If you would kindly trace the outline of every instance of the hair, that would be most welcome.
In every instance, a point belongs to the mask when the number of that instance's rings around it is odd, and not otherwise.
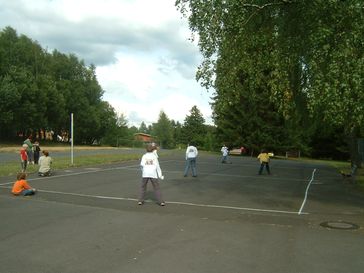
[[[43,150],[42,152],[46,157],[49,156],[49,152],[47,150]]]
[[[155,150],[155,146],[154,146],[151,144],[147,144],[146,149],[147,152],[153,152]]]
[[[25,172],[21,172],[17,174],[17,180],[24,180],[26,178],[27,174]]]
[[[28,148],[28,145],[27,144],[23,144],[22,147],[24,148]]]

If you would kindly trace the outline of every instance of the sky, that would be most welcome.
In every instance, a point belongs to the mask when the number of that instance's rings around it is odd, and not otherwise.
[[[104,91],[103,99],[111,104],[119,115],[123,114],[130,126],[139,126],[142,121],[147,125],[157,122],[160,112],[164,111],[169,118],[182,123],[194,105],[198,107],[204,117],[207,124],[212,124],[212,112],[210,104],[212,93],[201,87],[195,78],[196,70],[202,59],[196,42],[191,42],[191,33],[188,27],[187,19],[183,17],[174,5],[175,0],[10,0],[0,0],[0,27],[2,31],[7,25],[16,30],[19,35],[23,34],[37,42],[50,53],[55,49],[65,54],[74,54],[87,65],[94,64],[98,81]]]

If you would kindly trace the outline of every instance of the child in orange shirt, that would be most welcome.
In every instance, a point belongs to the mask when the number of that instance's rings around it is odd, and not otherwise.
[[[30,195],[34,195],[36,191],[36,189],[32,188],[27,182],[25,179],[26,179],[26,173],[18,173],[17,177],[17,181],[14,184],[12,189],[12,193],[15,195],[21,195],[25,196]]]

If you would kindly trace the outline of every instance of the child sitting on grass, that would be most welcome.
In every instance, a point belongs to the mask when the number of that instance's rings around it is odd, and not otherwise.
[[[15,196],[21,195],[26,196],[30,195],[34,195],[36,191],[36,189],[32,188],[25,179],[26,179],[26,173],[22,172],[17,174],[17,180],[14,184],[12,190],[12,194],[17,195]]]

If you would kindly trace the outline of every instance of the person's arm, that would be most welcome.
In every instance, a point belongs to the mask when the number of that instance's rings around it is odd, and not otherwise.
[[[155,162],[156,168],[158,177],[162,180],[164,179],[164,177],[162,173],[162,171],[160,167],[158,159],[156,157]]]
[[[145,165],[145,155],[143,155],[140,163],[141,168],[143,168]]]
[[[28,184],[26,180],[25,179],[22,185],[24,189],[32,189],[32,187]]]

